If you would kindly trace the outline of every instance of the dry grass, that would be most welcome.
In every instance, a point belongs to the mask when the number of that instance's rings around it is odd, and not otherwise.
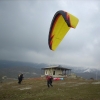
[[[70,79],[66,79],[59,81],[54,81],[53,84],[55,86],[48,88],[46,84],[46,80],[44,79],[26,79],[25,81],[24,79],[21,85],[17,84],[17,81],[12,82],[0,83],[0,100],[100,100],[100,82],[92,81],[88,80]],[[93,82],[97,82],[95,83]]]

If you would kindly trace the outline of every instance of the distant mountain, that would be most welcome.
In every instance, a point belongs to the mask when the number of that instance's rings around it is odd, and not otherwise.
[[[38,77],[42,74],[44,73],[41,71],[41,68],[47,67],[47,65],[42,63],[40,64],[36,63],[22,62],[12,61],[8,61],[0,60],[0,77],[7,76],[9,78],[17,78],[17,76],[21,73],[23,73],[25,78],[26,78]]]
[[[87,73],[85,72],[91,73],[91,70],[89,69],[86,70],[82,72],[85,73]]]
[[[82,77],[86,79],[94,78],[95,79],[100,79],[100,70],[95,68],[80,68],[77,70],[74,69],[73,72],[77,74],[77,75]]]
[[[71,72],[76,74],[78,76],[82,77],[86,79],[94,78],[95,79],[100,79],[100,69],[98,68],[91,68],[81,67],[77,67],[73,66],[75,67],[71,66],[68,66],[64,65],[64,67],[66,67],[70,69],[72,69]]]
[[[37,68],[47,67],[48,65],[43,63],[39,63],[38,65],[38,63],[24,62],[16,61],[12,61],[0,60],[0,68],[3,67],[7,67],[20,66],[28,66],[32,67]]]
[[[9,78],[17,78],[18,74],[23,73],[25,78],[38,77],[42,74],[45,73],[40,69],[42,68],[50,66],[48,65],[50,64],[38,63],[23,62],[15,61],[10,61],[0,60],[0,77],[7,76]],[[62,65],[60,66],[65,67],[71,69],[71,73],[74,73],[78,76],[82,77],[86,79],[94,78],[95,79],[100,79],[100,69],[92,68],[76,67],[74,67],[66,65]]]

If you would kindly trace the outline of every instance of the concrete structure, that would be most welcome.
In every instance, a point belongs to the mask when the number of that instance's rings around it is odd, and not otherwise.
[[[66,68],[59,66],[51,66],[49,67],[43,68],[40,70],[44,70],[44,75],[41,75],[42,77],[46,75],[52,75],[54,77],[65,77],[71,74],[71,69]]]

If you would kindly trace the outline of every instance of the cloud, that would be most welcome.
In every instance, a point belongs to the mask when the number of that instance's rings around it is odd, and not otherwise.
[[[40,0],[30,0],[26,1],[0,1],[0,53],[0,60],[9,60],[22,61],[35,62],[42,63],[63,64],[75,66],[82,66],[87,67],[85,66],[94,67],[98,67],[100,58],[100,37],[99,30],[100,24],[99,26],[100,19],[99,21],[100,11],[100,1],[96,0],[83,0],[85,1],[73,0],[70,1],[66,0],[47,0],[49,1],[44,0],[42,3]],[[71,29],[60,44],[56,51],[52,51],[49,49],[48,42],[48,37],[50,25],[53,17],[56,11],[58,11],[59,10],[64,10],[74,15],[79,18],[79,23],[76,28],[77,29]]]

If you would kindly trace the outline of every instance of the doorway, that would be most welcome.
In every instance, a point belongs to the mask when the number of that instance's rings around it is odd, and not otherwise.
[[[55,75],[55,71],[53,71],[53,75]]]

